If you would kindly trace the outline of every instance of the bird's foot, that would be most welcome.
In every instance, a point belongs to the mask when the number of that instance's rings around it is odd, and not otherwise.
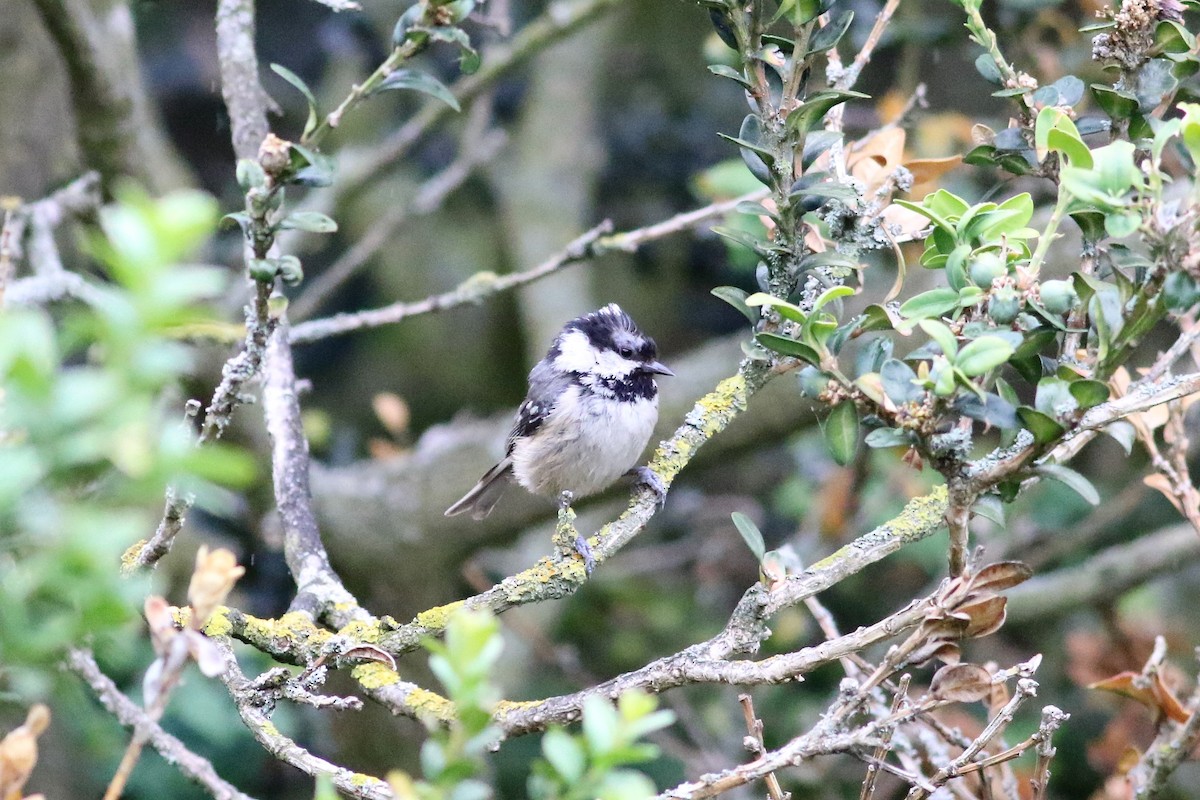
[[[565,555],[578,554],[583,560],[586,575],[590,577],[595,567],[595,560],[592,550],[585,537],[575,528],[575,514],[571,506],[573,499],[573,493],[569,491],[563,491],[559,497],[559,508],[558,519],[554,539],[560,553]]]
[[[655,495],[657,508],[662,509],[665,504],[667,492],[667,487],[661,477],[647,466],[640,466],[630,470],[628,474],[634,478],[637,484],[646,486]]]
[[[595,568],[595,561],[592,549],[586,538],[582,534],[577,532],[574,542],[575,551],[583,558],[585,573],[590,578]]]

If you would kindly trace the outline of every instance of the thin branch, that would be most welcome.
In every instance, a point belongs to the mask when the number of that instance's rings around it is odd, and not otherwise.
[[[585,260],[591,256],[595,242],[604,234],[611,231],[611,223],[606,221],[571,242],[563,249],[533,269],[501,276],[489,272],[476,274],[451,291],[410,303],[401,302],[361,312],[339,314],[326,318],[299,323],[292,330],[289,341],[294,344],[305,343],[328,337],[399,322],[413,316],[447,310],[466,304],[474,304],[489,296],[542,278],[572,264]]]
[[[567,266],[614,251],[632,252],[646,243],[689,229],[711,219],[720,217],[732,211],[739,202],[763,198],[765,190],[753,192],[735,199],[712,204],[646,227],[619,233],[612,233],[611,222],[606,221],[581,235],[537,266],[525,271],[499,276],[490,272],[478,273],[450,291],[415,302],[401,302],[361,312],[338,314],[330,317],[298,323],[292,329],[290,340],[293,344],[306,343],[329,337],[400,322],[413,316],[447,310],[466,304],[474,304],[491,295],[539,280]]]
[[[458,79],[450,88],[461,105],[465,105],[497,81],[547,48],[593,21],[623,0],[580,0],[568,3],[560,0],[551,3],[543,13],[520,30],[506,49],[497,49],[475,74]],[[430,102],[423,110],[381,143],[370,148],[366,157],[356,163],[346,165],[336,190],[339,196],[344,196],[356,190],[397,162],[433,127],[452,116],[454,110],[442,102]]]
[[[221,77],[221,90],[230,118],[232,143],[238,159],[252,159],[256,157],[261,144],[269,132],[267,112],[274,104],[260,83],[255,45],[255,0],[219,0],[216,13],[216,45]]]
[[[267,430],[272,443],[272,472],[276,503],[283,523],[285,557],[297,587],[297,594],[291,605],[292,611],[304,611],[318,617],[338,606],[346,610],[338,613],[348,619],[365,616],[332,568],[322,541],[311,504],[308,443],[303,431],[291,350],[287,337],[287,321],[283,317],[269,339],[264,366],[263,404]]]
[[[990,720],[984,729],[958,757],[941,769],[930,778],[929,783],[935,789],[944,785],[958,774],[960,770],[970,764],[973,758],[978,754],[1005,728],[1012,722],[1018,709],[1030,698],[1036,696],[1037,683],[1029,678],[1020,678],[1017,682],[1015,692],[1007,704]],[[916,786],[908,794],[905,800],[923,800],[932,793],[927,787]]]
[[[226,643],[217,642],[225,661],[225,667],[219,677],[228,689],[243,722],[259,742],[272,756],[312,776],[324,775],[329,777],[335,788],[349,796],[366,800],[393,800],[393,794],[385,782],[374,777],[346,769],[313,754],[282,733],[270,719],[272,704],[271,695],[254,686],[241,670],[231,647]]]
[[[90,650],[74,647],[68,653],[66,665],[86,682],[102,705],[115,716],[119,723],[145,739],[160,753],[167,762],[175,765],[184,776],[201,786],[218,800],[253,800],[219,777],[209,761],[189,750],[179,739],[164,731],[160,725],[149,718],[145,711],[123,694],[111,679],[102,673]]]
[[[866,40],[850,66],[837,79],[833,88],[841,90],[847,90],[855,84],[862,71],[870,60],[874,50],[898,7],[900,0],[887,0],[876,19]]]
[[[440,208],[448,196],[464,184],[469,177],[482,165],[491,161],[507,141],[506,133],[495,129],[476,142],[466,142],[458,158],[444,169],[426,180],[415,192],[410,202],[394,205],[381,217],[377,219],[360,239],[331,265],[312,280],[306,283],[305,290],[289,307],[289,315],[297,319],[303,319],[315,311],[339,288],[354,275],[391,241],[397,230],[409,220],[430,214]]]
[[[1135,800],[1155,800],[1167,787],[1170,776],[1194,750],[1200,741],[1200,686],[1198,686],[1187,703],[1188,721],[1182,725],[1165,721],[1161,726],[1158,734],[1129,774],[1129,779]],[[1196,654],[1200,657],[1200,649]]]
[[[880,769],[888,767],[885,760],[895,728],[885,728],[881,734],[881,741],[874,753],[872,760],[868,762],[867,772],[860,793],[860,800],[872,800],[874,793],[877,779]],[[891,704],[889,717],[897,715],[907,696],[911,676],[906,674],[901,676]]]
[[[753,700],[749,694],[742,694],[737,698],[742,707],[748,734],[746,741],[747,745],[756,756],[763,754],[766,750],[763,734],[763,721],[756,716],[753,705]],[[770,800],[789,800],[791,795],[782,791],[777,776],[771,771],[764,779]]]
[[[77,300],[91,306],[101,306],[105,301],[105,296],[102,290],[76,273],[63,271],[54,274],[34,275],[16,280],[8,288],[4,295],[4,306],[41,306],[51,303],[72,300]]]

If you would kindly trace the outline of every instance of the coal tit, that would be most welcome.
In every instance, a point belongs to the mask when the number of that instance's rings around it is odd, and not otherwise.
[[[557,497],[563,502],[602,491],[633,467],[648,442],[658,416],[658,390],[653,376],[675,374],[657,359],[655,344],[616,303],[567,322],[546,355],[530,372],[528,392],[507,441],[506,455],[461,499],[444,512],[447,517],[469,512],[477,520],[488,516],[508,484],[513,480],[535,494]],[[641,481],[656,485],[651,472],[644,469],[637,471]]]

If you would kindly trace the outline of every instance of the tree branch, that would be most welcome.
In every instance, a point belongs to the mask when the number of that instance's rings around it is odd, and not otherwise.
[[[269,132],[267,113],[273,102],[262,86],[258,75],[258,61],[255,46],[255,0],[219,0],[216,13],[217,54],[220,67],[222,94],[230,117],[232,145],[238,159],[255,159],[261,144]]]
[[[753,192],[731,200],[712,204],[646,227],[619,233],[612,233],[612,223],[606,221],[578,237],[534,268],[525,271],[499,276],[490,272],[477,273],[451,291],[415,302],[398,302],[381,308],[352,313],[338,314],[327,318],[298,323],[292,330],[290,340],[293,344],[306,343],[333,336],[399,322],[413,316],[446,310],[470,303],[478,303],[487,297],[543,278],[567,266],[614,251],[633,252],[644,244],[693,227],[706,221],[730,213],[741,201],[762,199],[766,190]],[[301,305],[304,310],[311,310],[315,302]],[[368,239],[375,248],[373,236],[368,233]],[[352,250],[343,259],[351,259]]]
[[[253,800],[217,775],[210,761],[190,751],[179,739],[164,731],[160,725],[149,718],[144,710],[124,695],[110,678],[103,674],[90,651],[82,648],[73,648],[68,652],[66,664],[74,672],[84,679],[102,705],[124,726],[145,739],[170,763],[176,766],[184,776],[201,786],[218,800]]]
[[[311,505],[308,444],[303,431],[290,346],[287,337],[287,321],[283,317],[268,341],[264,366],[263,404],[267,430],[272,443],[272,472],[276,502],[283,524],[285,558],[297,587],[297,594],[291,605],[291,611],[304,611],[318,618],[338,605],[347,610],[335,612],[333,616],[347,619],[365,616],[332,568],[322,541]]]

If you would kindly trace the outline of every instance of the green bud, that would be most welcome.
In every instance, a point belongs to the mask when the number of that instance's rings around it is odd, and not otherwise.
[[[290,286],[295,286],[302,282],[304,276],[300,260],[295,255],[285,255],[278,259],[278,271],[281,278],[284,283]]]
[[[814,398],[818,397],[823,390],[828,386],[829,378],[814,366],[807,366],[799,372],[798,378],[802,394],[807,397]]]
[[[997,278],[1007,275],[1008,271],[1006,259],[995,251],[985,251],[975,256],[971,261],[968,268],[968,273],[971,280],[976,286],[986,289],[991,288],[993,281]]]
[[[236,168],[236,176],[239,186],[245,191],[264,186],[266,182],[266,175],[262,167],[257,160],[247,158],[238,160]]]
[[[411,29],[415,26],[422,24],[425,9],[423,4],[417,3],[412,6],[399,18],[393,31],[393,46],[398,47],[402,46],[410,36]],[[427,38],[428,34],[421,32],[411,32],[415,43],[418,36],[423,39]]]
[[[247,272],[250,278],[261,283],[266,283],[273,282],[278,270],[278,265],[273,259],[255,259],[247,260]]]
[[[1003,287],[992,292],[987,305],[987,312],[990,319],[997,324],[1004,325],[1011,324],[1020,312],[1022,303],[1015,290],[1010,287]]]
[[[1051,280],[1040,283],[1040,295],[1041,301],[1046,310],[1053,314],[1063,314],[1071,310],[1079,301],[1071,281],[1064,280]]]

